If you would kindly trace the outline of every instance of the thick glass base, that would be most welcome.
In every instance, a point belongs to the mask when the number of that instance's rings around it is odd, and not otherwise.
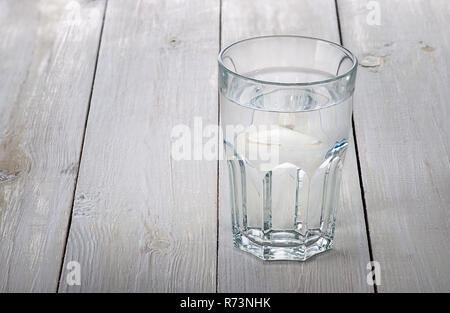
[[[269,244],[262,242],[258,242],[250,237],[240,233],[234,233],[233,240],[234,246],[263,260],[286,260],[305,261],[315,255],[325,251],[331,249],[333,243],[332,239],[319,235],[309,239],[302,243],[284,245],[282,244],[279,245]]]

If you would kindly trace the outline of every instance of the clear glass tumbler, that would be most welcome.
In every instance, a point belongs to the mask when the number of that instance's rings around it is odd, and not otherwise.
[[[265,36],[240,41],[223,49],[219,55],[219,77],[221,124],[230,183],[233,239],[235,246],[265,260],[305,260],[332,247],[342,167],[351,129],[352,100],[357,68],[357,59],[351,52],[337,44],[320,39],[297,36]]]

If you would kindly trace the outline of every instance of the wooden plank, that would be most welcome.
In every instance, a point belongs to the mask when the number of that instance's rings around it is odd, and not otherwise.
[[[171,156],[171,132],[174,126],[184,124],[193,127],[195,117],[201,117],[203,124],[217,124],[217,67],[216,58],[219,47],[219,1],[200,0],[188,1],[108,1],[97,73],[78,183],[65,263],[74,260],[81,263],[81,286],[70,286],[61,278],[60,291],[90,291],[215,292],[216,256],[216,212],[217,166],[215,161],[176,161]]]
[[[10,1],[0,2],[0,136],[0,292],[47,292],[56,290],[65,242],[86,117],[90,94],[104,9],[104,1]]]
[[[377,289],[383,292],[426,291],[450,291],[450,169],[449,165],[450,145],[449,127],[450,111],[448,103],[450,96],[449,80],[450,76],[450,39],[446,30],[450,29],[450,2],[445,0],[425,1],[414,0],[406,1],[378,0],[381,25],[368,25],[366,21],[369,11],[364,1],[338,1],[344,43],[358,54],[361,64],[355,101],[355,121],[369,223],[374,259],[381,264],[381,286]]]
[[[361,292],[372,292],[373,288],[366,283],[366,266],[369,261],[369,257],[354,148],[352,144],[347,154],[343,175],[340,206],[337,221],[335,248],[306,262],[264,262],[232,247],[231,236],[231,218],[228,187],[228,177],[225,166],[221,163],[219,200],[220,216],[218,275],[218,290],[222,292],[334,292],[356,291]],[[222,10],[222,35],[223,47],[237,40],[256,35],[285,34],[292,34],[313,36],[339,42],[339,34],[334,1],[276,1],[224,0]]]

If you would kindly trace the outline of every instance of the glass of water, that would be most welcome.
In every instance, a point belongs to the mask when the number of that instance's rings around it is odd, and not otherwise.
[[[298,36],[267,36],[253,38],[237,42],[223,49],[219,55],[219,77],[221,124],[230,185],[231,201],[233,242],[235,246],[265,260],[305,260],[332,247],[342,168],[350,136],[353,94],[358,60],[352,53],[340,45],[324,40]]]

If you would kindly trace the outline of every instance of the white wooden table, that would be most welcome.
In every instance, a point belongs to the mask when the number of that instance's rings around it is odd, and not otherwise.
[[[336,0],[168,0],[132,0],[64,1],[0,0],[0,291],[51,292],[125,291],[172,292],[351,292],[450,291],[450,133],[450,0]],[[221,47],[246,37],[270,34],[293,34],[319,37],[342,43],[357,54],[360,61],[354,107],[354,144],[347,155],[337,224],[335,248],[306,262],[263,262],[232,247],[226,175],[216,161],[174,161],[171,157],[171,128],[179,124],[193,125],[195,116],[202,117],[204,123],[218,123],[217,55]],[[381,284],[375,288],[367,283],[367,263],[372,260],[380,262]],[[81,285],[68,285],[66,278],[70,260],[80,263]]]

